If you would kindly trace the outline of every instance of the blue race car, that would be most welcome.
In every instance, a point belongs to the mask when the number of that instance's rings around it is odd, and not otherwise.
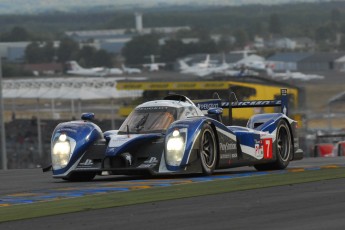
[[[286,168],[290,161],[302,159],[304,153],[299,147],[299,143],[296,132],[296,122],[287,116],[287,89],[282,89],[281,100],[247,101],[235,102],[223,101],[219,98],[195,102],[182,95],[170,95],[162,100],[150,101],[137,106],[127,118],[118,130],[102,131],[93,121],[94,113],[83,113],[81,121],[72,121],[59,124],[53,132],[51,142],[51,153],[53,177],[73,181],[87,181],[104,172],[108,174],[135,175],[180,174],[201,173],[209,176],[217,169],[222,169],[243,166],[253,166],[258,170],[277,170]],[[253,107],[264,107],[266,106],[281,106],[281,113],[258,114],[251,117],[248,122],[246,127],[234,126],[227,126],[221,122],[223,108],[230,108],[230,117],[232,108]]]

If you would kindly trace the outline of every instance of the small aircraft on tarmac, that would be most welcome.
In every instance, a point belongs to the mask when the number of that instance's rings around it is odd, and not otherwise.
[[[155,57],[159,57],[158,56],[152,55],[146,57],[151,59],[151,63],[143,64],[143,67],[150,69],[148,70],[152,72],[156,71],[159,71],[160,67],[163,67],[167,64],[165,63],[156,63],[155,61]]]
[[[123,74],[123,72],[121,69],[117,68],[112,68],[98,67],[88,68],[84,68],[79,65],[77,61],[69,61],[66,63],[68,66],[67,74],[75,75],[90,76],[103,76],[116,75]]]

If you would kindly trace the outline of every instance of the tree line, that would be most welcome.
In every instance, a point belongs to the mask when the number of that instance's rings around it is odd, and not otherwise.
[[[279,21],[281,29],[280,34],[284,36],[307,36],[316,40],[327,38],[325,28],[329,28],[330,36],[334,36],[335,31],[344,33],[345,23],[345,17],[341,15],[345,6],[345,1],[333,1],[331,2],[299,3],[276,5],[248,5],[232,7],[188,8],[184,10],[168,9],[156,9],[142,10],[143,16],[144,27],[188,26],[195,28],[204,28],[213,33],[233,33],[240,29],[245,30],[249,38],[257,35],[263,36],[271,33],[270,22],[272,15],[276,15]],[[107,29],[130,28],[135,28],[134,11],[105,10],[101,12],[86,12],[70,13],[56,12],[47,14],[29,15],[0,15],[0,33],[5,33],[14,27],[19,25],[34,33],[38,37],[42,37],[55,38],[62,35],[65,30],[73,30]],[[2,35],[1,40],[6,40]]]
[[[111,67],[112,65],[111,58],[112,60],[112,55],[108,53],[104,50],[97,50],[93,47],[89,46],[83,46],[81,49],[78,43],[71,39],[66,37],[61,40],[59,46],[55,47],[54,46],[52,41],[39,42],[35,41],[28,45],[25,51],[25,56],[26,62],[31,64],[36,63],[48,63],[53,62],[64,63],[71,60],[78,60],[82,66],[100,66]]]

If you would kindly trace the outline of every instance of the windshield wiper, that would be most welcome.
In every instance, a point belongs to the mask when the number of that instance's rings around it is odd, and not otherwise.
[[[148,113],[144,115],[138,122],[135,126],[136,133],[137,132],[138,132],[145,127],[144,126],[144,125],[149,115],[149,113]]]

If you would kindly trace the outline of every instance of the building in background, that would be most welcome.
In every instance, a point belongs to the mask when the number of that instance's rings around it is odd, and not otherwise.
[[[274,71],[280,72],[283,71],[298,71],[298,63],[302,60],[312,55],[312,53],[302,53],[292,52],[289,52],[285,53],[278,53],[267,58],[267,61],[273,65],[274,67]]]
[[[12,62],[24,62],[25,52],[26,47],[32,42],[27,41],[24,42],[0,42],[0,56],[6,60]]]

